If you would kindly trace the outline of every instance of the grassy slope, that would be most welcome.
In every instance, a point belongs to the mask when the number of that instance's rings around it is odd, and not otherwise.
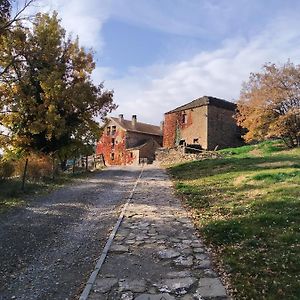
[[[25,189],[24,193],[21,190],[21,180],[18,178],[13,179],[0,181],[0,214],[5,212],[10,209],[22,206],[27,204],[30,200],[30,196],[38,194],[46,193],[63,186],[66,184],[71,183],[77,179],[87,177],[90,173],[81,172],[83,173],[67,174],[63,174],[59,176],[54,179],[47,179],[43,181],[38,181],[26,182]]]
[[[193,211],[197,226],[202,233],[207,243],[211,244],[217,254],[217,258],[228,274],[233,288],[232,292],[236,299],[300,299],[300,184],[300,149],[286,150],[280,143],[268,142],[253,146],[248,146],[220,151],[224,154],[224,158],[220,159],[194,162],[174,166],[169,169],[175,180],[178,192],[183,195],[188,205]]]

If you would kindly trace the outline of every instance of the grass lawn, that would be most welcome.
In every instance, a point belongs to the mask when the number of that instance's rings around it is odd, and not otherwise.
[[[54,189],[61,187],[66,184],[74,181],[79,178],[83,178],[87,177],[91,173],[81,172],[83,173],[67,174],[63,174],[58,176],[54,179],[48,179],[41,181],[27,181],[25,185],[25,192],[21,191],[21,178],[16,178],[8,180],[0,180],[0,214],[5,212],[12,208],[20,207],[26,204],[30,201],[30,197],[36,194],[40,194],[49,192]]]
[[[175,181],[177,190],[193,213],[196,225],[207,243],[214,249],[217,264],[224,269],[231,284],[233,297],[237,299],[300,299],[300,149],[286,150],[281,142],[266,142],[258,145],[220,150],[224,157],[220,159],[199,161],[172,166],[168,168]]]

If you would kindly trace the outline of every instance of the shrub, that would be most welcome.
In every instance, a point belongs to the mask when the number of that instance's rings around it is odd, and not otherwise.
[[[52,164],[51,160],[48,156],[41,154],[31,154],[27,156],[20,159],[15,163],[16,175],[22,176],[23,172],[24,172],[24,168],[26,161],[27,158],[28,160],[27,173],[27,178],[34,180],[37,180],[42,179],[46,177],[50,177],[52,174]]]
[[[12,162],[11,161],[1,160],[0,161],[0,179],[5,179],[12,176],[14,172],[14,166]]]

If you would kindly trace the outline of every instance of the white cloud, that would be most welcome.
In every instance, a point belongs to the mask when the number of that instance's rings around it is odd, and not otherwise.
[[[62,20],[63,27],[66,28],[67,32],[79,37],[80,44],[86,47],[95,49],[99,53],[104,46],[104,42],[101,36],[101,30],[103,25],[110,15],[110,8],[111,0],[103,0],[99,1],[95,0],[84,1],[80,0],[70,0],[66,1],[62,0],[43,0],[37,3],[39,5],[31,8],[36,11],[51,12],[54,10],[58,11],[59,16]]]
[[[166,65],[162,64],[150,66],[146,68],[132,68],[127,76],[117,79],[107,80],[105,85],[109,88],[115,88],[115,101],[120,105],[116,113],[124,113],[128,118],[133,114],[138,114],[139,120],[158,124],[163,117],[163,113],[187,102],[204,95],[209,95],[231,100],[238,98],[242,82],[248,79],[250,72],[259,71],[262,65],[267,62],[286,62],[289,58],[296,63],[300,63],[299,53],[300,43],[300,34],[297,29],[300,25],[300,21],[288,20],[282,18],[266,27],[259,35],[253,37],[249,40],[242,38],[231,39],[224,42],[221,48],[208,52],[201,52],[190,59],[179,63]]]

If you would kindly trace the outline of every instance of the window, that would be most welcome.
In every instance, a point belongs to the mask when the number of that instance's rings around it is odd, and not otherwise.
[[[130,158],[133,158],[133,154],[134,153],[130,152]]]
[[[107,127],[107,135],[110,135],[111,129],[111,127]]]
[[[111,153],[111,159],[113,162],[114,158],[114,153]]]
[[[179,145],[181,145],[185,146],[186,144],[185,140],[180,140],[179,143]]]
[[[116,126],[112,126],[112,130],[111,133],[113,136],[116,132]]]
[[[112,138],[111,145],[113,149],[115,145],[115,138]]]
[[[193,144],[198,144],[199,143],[199,139],[198,138],[194,138],[193,140]]]
[[[184,112],[184,114],[182,114],[182,123],[185,124],[187,123],[187,116]]]

